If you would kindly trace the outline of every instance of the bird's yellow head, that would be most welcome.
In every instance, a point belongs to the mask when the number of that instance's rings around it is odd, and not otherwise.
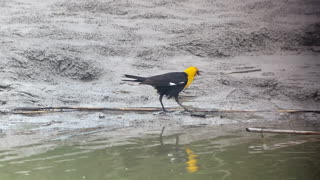
[[[188,75],[188,81],[185,87],[185,88],[189,86],[193,81],[195,76],[198,75],[200,75],[198,68],[197,68],[193,66],[192,66],[188,68],[183,71]]]

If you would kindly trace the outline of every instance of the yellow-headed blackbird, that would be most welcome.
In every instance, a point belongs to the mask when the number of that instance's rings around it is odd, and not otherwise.
[[[192,66],[184,70],[184,72],[173,72],[155,76],[147,77],[142,77],[131,75],[125,75],[125,77],[130,78],[135,80],[122,80],[125,81],[140,82],[140,84],[144,84],[153,86],[157,91],[160,96],[159,98],[163,111],[166,112],[166,111],[162,102],[162,99],[165,94],[168,99],[174,97],[177,103],[187,111],[189,110],[183,106],[179,101],[178,96],[181,91],[185,88],[186,88],[193,82],[194,78],[196,75],[200,75],[199,70],[195,67]]]

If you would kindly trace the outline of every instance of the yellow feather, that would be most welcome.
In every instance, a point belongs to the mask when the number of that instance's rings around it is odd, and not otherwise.
[[[184,88],[186,88],[193,82],[194,78],[197,74],[198,70],[196,67],[192,66],[188,68],[183,71],[188,75],[188,81]]]

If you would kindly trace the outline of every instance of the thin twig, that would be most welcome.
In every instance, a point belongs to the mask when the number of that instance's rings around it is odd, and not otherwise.
[[[162,111],[162,108],[150,107],[122,107],[118,108],[98,107],[21,107],[13,110],[12,113],[21,114],[42,113],[56,112],[67,111],[111,111],[132,112],[153,112]],[[320,110],[292,110],[288,109],[278,110],[220,110],[216,109],[200,108],[202,109],[198,108],[192,111],[194,115],[199,116],[196,112],[209,113],[219,113],[217,112],[224,113],[260,113],[258,112],[267,113],[267,112],[274,113],[276,112],[281,113],[294,113],[305,112],[303,113],[309,112],[320,113]],[[167,110],[172,111],[181,111],[184,109],[178,108],[167,108]],[[203,116],[205,115],[201,114],[199,115]]]
[[[235,71],[228,73],[224,74],[226,75],[240,73],[247,73],[260,71],[263,69],[253,69],[249,70],[237,71]]]

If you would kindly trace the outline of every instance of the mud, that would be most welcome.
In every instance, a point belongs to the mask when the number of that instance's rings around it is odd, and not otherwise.
[[[263,126],[268,122],[285,119],[283,114],[238,114],[220,115],[204,118],[192,117],[185,113],[177,112],[165,115],[156,113],[142,114],[132,113],[116,114],[108,112],[70,112],[31,116],[7,114],[17,107],[70,106],[95,107],[159,107],[158,96],[152,87],[142,86],[121,81],[123,73],[147,76],[173,71],[181,71],[192,64],[204,72],[192,85],[181,94],[181,101],[190,108],[201,108],[245,110],[307,109],[318,110],[320,106],[320,49],[320,3],[316,0],[281,0],[277,1],[257,0],[240,1],[236,0],[181,0],[177,1],[169,0],[140,0],[136,1],[124,0],[117,1],[99,0],[54,0],[47,2],[36,0],[1,0],[0,5],[0,50],[0,123],[2,147],[12,147],[45,141],[49,138],[57,138],[60,132],[71,135],[80,131],[95,132],[91,129],[100,128],[107,131],[124,128],[136,128],[140,133],[157,132],[164,126],[179,129],[185,125],[190,126],[202,124],[209,126],[249,122],[256,122]],[[317,114],[301,117],[307,122],[312,122],[314,129],[318,128]],[[227,74],[231,72],[254,69],[262,69],[256,72]],[[171,100],[165,100],[165,107],[177,107],[176,103]],[[305,129],[305,126],[298,126],[298,129]],[[22,136],[29,140],[21,140]]]

